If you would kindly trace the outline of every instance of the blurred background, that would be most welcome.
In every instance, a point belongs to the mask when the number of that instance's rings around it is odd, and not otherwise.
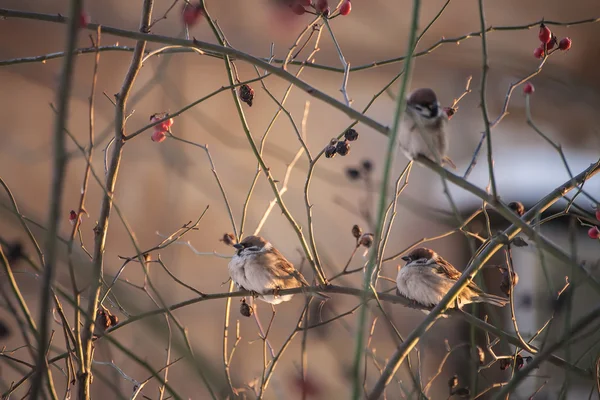
[[[232,255],[234,250],[218,240],[233,228],[204,150],[169,139],[160,144],[150,141],[150,129],[125,145],[115,200],[142,249],[148,249],[211,206],[198,227],[185,237],[198,251]],[[0,174],[14,195],[23,215],[46,224],[51,179],[53,114],[52,110],[62,59],[0,67]],[[557,52],[532,81],[536,90],[531,100],[533,120],[548,137],[561,144],[574,175],[599,158],[600,133],[594,118],[600,106],[598,63],[600,52],[600,24],[586,24],[570,27],[550,27],[559,38],[570,36],[574,45],[569,52]],[[364,212],[376,213],[371,191],[378,190],[387,138],[359,123],[356,128],[360,135],[348,155],[318,162],[310,190],[316,241],[328,277],[341,271],[355,246],[350,230],[355,223],[370,231]],[[527,125],[522,90],[517,87],[509,105],[509,115],[492,131],[498,192],[504,201],[521,201],[528,208],[569,177],[557,152]],[[462,94],[471,75],[473,91],[462,100],[450,126],[450,155],[462,175],[469,164],[483,128],[478,90],[481,77],[481,39],[474,38],[444,45],[415,62],[412,87],[433,87],[445,107]],[[239,226],[242,208],[257,167],[229,92],[223,92],[177,117],[171,131],[179,137],[208,146]],[[174,112],[228,83],[222,60],[188,52],[150,58],[142,67],[128,105],[128,133],[142,128],[154,112]],[[304,385],[313,398],[347,398],[355,335],[355,315],[308,332],[308,389],[300,380],[301,334],[296,337],[281,359],[264,398],[300,398]],[[570,270],[550,256],[540,257],[540,249],[532,244],[514,250],[513,259],[521,280],[515,291],[515,307],[521,333],[529,339],[556,310],[546,341],[559,337],[565,329],[564,314],[574,322],[600,300],[597,293],[571,279],[573,307],[568,312],[552,303]],[[355,66],[404,55],[411,12],[410,1],[353,0],[351,15],[330,21],[347,62]],[[312,15],[282,18],[268,2],[207,1],[208,6],[234,48],[268,59],[272,43],[276,58],[283,58]],[[457,227],[438,176],[418,165],[412,168],[409,185],[402,195],[385,256],[392,256],[421,238],[436,236]],[[534,71],[540,62],[532,56],[539,43],[536,29],[488,33],[489,66],[487,104],[491,120],[499,116],[509,85]],[[174,314],[188,330],[193,347],[217,390],[226,388],[222,344],[226,300],[214,300],[178,309]],[[486,20],[490,26],[521,25],[539,20],[572,21],[599,16],[597,1],[527,1],[485,2]],[[0,22],[0,60],[64,51],[65,25],[9,18]],[[92,166],[102,177],[104,150],[114,131],[114,107],[108,99],[118,92],[132,55],[122,51],[101,53],[96,100],[96,149]],[[228,291],[227,258],[195,254],[187,246],[173,245],[160,252],[161,259],[178,278],[206,294]],[[294,88],[285,105],[299,126],[309,100],[306,141],[313,156],[352,122],[337,110]],[[447,349],[474,341],[485,347],[485,336],[453,318],[437,322],[419,344],[420,377],[425,385],[436,372]],[[239,315],[239,298],[233,298],[228,347],[235,341],[235,324],[239,319],[241,339],[231,363],[233,385],[242,388],[261,376],[263,347],[254,320]],[[129,325],[113,334],[115,338],[157,370],[165,364],[166,332],[164,318],[158,317]],[[569,375],[569,393],[561,393],[564,372],[546,363],[519,388],[515,398],[528,398],[545,383],[535,399],[588,398],[593,383]],[[453,1],[420,42],[417,50],[424,50],[442,38],[457,37],[480,30],[477,1]],[[94,55],[77,56],[68,128],[83,144],[88,138],[88,107]],[[275,178],[281,180],[300,146],[287,116],[281,115],[270,134],[263,154]],[[587,238],[586,228],[559,217],[540,230],[566,251],[574,242],[578,259],[592,266],[600,260],[598,242]],[[360,110],[403,68],[401,63],[351,73],[347,88],[353,107]],[[91,22],[137,31],[142,1],[86,1]],[[289,223],[276,206],[260,232],[294,263],[302,266],[302,250]],[[453,353],[429,392],[432,399],[447,398],[447,379],[457,373],[461,386],[473,387],[474,362],[467,347]],[[70,235],[69,210],[77,208],[86,161],[69,141],[70,158],[64,190],[62,237]],[[113,212],[106,246],[105,273],[112,279],[123,263],[117,256],[133,256],[136,252],[122,223]],[[307,231],[304,187],[308,165],[303,155],[292,171],[284,201],[297,222]],[[256,82],[254,105],[243,109],[256,142],[260,139],[279,107]],[[93,398],[129,398],[133,385],[109,366],[96,365]],[[199,400],[209,396],[188,358],[170,368],[169,382],[183,396]],[[269,338],[277,351],[293,330],[305,303],[299,295],[292,302],[280,305]],[[475,244],[464,235],[456,234],[427,244],[460,269],[469,261]],[[0,196],[0,238],[6,243],[21,243],[26,254],[35,255],[4,192]],[[245,233],[252,234],[274,196],[262,174],[249,204]],[[300,78],[340,100],[343,74],[306,67]],[[113,361],[129,376],[143,382],[150,375],[105,341],[96,347],[96,360]],[[176,303],[197,296],[176,283],[155,264],[150,275],[166,303]],[[143,292],[121,281],[114,288],[124,310],[133,315],[156,308]],[[102,191],[92,177],[82,227],[84,244],[91,250]],[[39,279],[22,261],[12,264],[25,296],[33,311],[38,307]],[[397,340],[380,317],[371,344],[380,365],[394,352]],[[597,333],[571,347],[570,361],[589,369],[598,357]],[[408,335],[423,318],[422,312],[388,304],[386,309],[402,335]],[[68,2],[4,0],[1,7],[66,15]],[[377,99],[367,114],[384,124],[391,124],[398,84]],[[184,37],[180,4],[151,30],[157,34]],[[331,37],[324,28],[315,61],[320,64],[342,67]],[[417,398],[405,366],[388,389],[388,398]],[[450,192],[464,218],[481,206],[479,199],[453,186]],[[511,377],[510,368],[502,372],[497,363],[476,378],[479,390]],[[358,299],[335,294],[323,309],[324,317],[352,309]],[[374,164],[371,187],[348,177],[347,171],[366,160]],[[485,150],[469,179],[482,188],[489,182]],[[419,27],[425,27],[446,2],[433,0],[424,2]],[[508,331],[513,331],[509,310],[480,310]],[[2,391],[23,375],[4,362],[0,366]],[[140,264],[129,263],[120,277],[138,285],[144,283]],[[73,259],[82,283],[91,269],[86,255],[77,248]],[[215,41],[205,20],[190,29],[189,35],[208,42]],[[485,286],[498,295],[501,273],[492,268],[485,271]],[[69,288],[66,249],[63,245],[57,281]],[[280,100],[288,83],[270,77],[264,83]],[[22,339],[13,327],[13,334],[0,342],[10,350],[22,345]],[[257,77],[252,66],[237,62],[241,81]],[[593,178],[584,186],[588,194],[600,198],[600,178]],[[156,0],[153,17],[160,18],[174,1]],[[101,44],[135,45],[132,41],[103,34]],[[485,219],[476,217],[468,229],[486,236]],[[395,279],[399,260],[384,263],[383,275]],[[260,302],[257,309],[264,325],[271,316],[270,306]],[[371,388],[380,373],[370,361],[366,384]],[[355,273],[337,283],[359,287],[363,277]],[[492,232],[505,228],[507,223],[491,212]],[[493,348],[497,355],[510,355],[515,350],[502,343]],[[156,381],[151,381],[143,392],[149,398],[157,398]],[[592,201],[581,194],[576,203],[589,212]],[[398,152],[395,176],[406,166],[406,158]],[[90,47],[88,32],[80,32],[80,47]],[[65,387],[59,369],[53,369],[59,391]],[[44,241],[44,230],[30,225],[39,242]],[[360,267],[365,260],[360,251],[351,266]],[[0,317],[11,324],[15,321],[3,307]],[[128,318],[119,308],[109,307],[122,321]],[[313,40],[299,56],[302,61],[313,48]],[[561,211],[567,203],[560,200],[550,211]],[[489,264],[503,264],[500,252]],[[412,366],[417,369],[419,362],[413,351]],[[174,341],[181,343],[181,335],[174,329]],[[54,346],[65,348],[58,334]],[[161,47],[150,42],[149,51]],[[26,385],[15,396],[25,395]]]

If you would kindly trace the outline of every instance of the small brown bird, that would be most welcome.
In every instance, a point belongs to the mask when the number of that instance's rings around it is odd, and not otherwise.
[[[453,162],[446,155],[448,148],[448,136],[446,131],[448,120],[448,116],[441,106],[434,91],[429,88],[420,88],[413,91],[407,98],[406,113],[400,126],[399,139],[400,146],[404,154],[411,160],[415,159],[419,155],[424,156],[437,163],[446,163],[456,168]]]
[[[399,270],[396,281],[399,294],[424,306],[436,306],[461,276],[458,270],[432,250],[424,247],[416,249],[402,259],[408,263]],[[466,304],[485,302],[496,306],[503,307],[508,303],[508,299],[483,292],[475,283],[471,282],[459,294],[457,299],[459,308]]]
[[[230,277],[239,288],[252,291],[261,294],[269,290],[290,289],[309,285],[301,273],[297,271],[294,267],[270,242],[259,236],[249,236],[233,246],[238,250],[229,263],[228,267]],[[272,304],[278,304],[282,302],[291,300],[292,294],[286,295],[263,295],[258,298]],[[324,298],[328,297],[321,294],[315,293],[313,295]]]

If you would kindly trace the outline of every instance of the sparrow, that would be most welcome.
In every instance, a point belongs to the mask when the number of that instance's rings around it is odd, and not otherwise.
[[[230,277],[239,288],[255,292],[261,295],[264,291],[296,288],[309,285],[301,273],[294,268],[293,264],[286,259],[270,242],[259,236],[248,236],[239,243],[232,245],[237,251],[229,263],[228,268]],[[264,301],[275,305],[292,299],[293,294],[286,295],[262,295],[258,298]],[[325,295],[314,293],[317,297],[328,298]]]
[[[447,125],[449,120],[448,116],[441,106],[434,91],[429,88],[420,88],[413,91],[407,98],[405,115],[400,126],[399,139],[399,145],[406,157],[412,160],[421,155],[437,163],[448,164],[456,168],[453,162],[446,155],[448,148],[448,144]]]
[[[396,281],[398,294],[422,305],[431,307],[437,305],[456,282],[462,275],[455,267],[432,250],[424,247],[415,249],[402,258],[407,264],[399,269]],[[475,283],[471,282],[459,294],[457,298],[458,308],[462,308],[464,304],[485,302],[502,308],[508,303],[508,299],[483,292]]]

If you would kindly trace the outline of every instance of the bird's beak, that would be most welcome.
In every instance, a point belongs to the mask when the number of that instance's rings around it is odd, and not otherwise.
[[[400,259],[405,260],[403,261],[408,262],[410,261],[410,257],[409,256],[405,256]]]
[[[243,249],[243,245],[242,245],[238,243],[237,243],[233,245],[234,248],[238,250],[239,250]]]

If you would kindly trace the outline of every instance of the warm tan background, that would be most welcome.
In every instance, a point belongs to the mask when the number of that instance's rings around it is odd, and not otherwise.
[[[115,199],[144,250],[160,242],[157,232],[167,235],[211,206],[199,229],[187,237],[199,251],[233,253],[217,239],[232,228],[204,151],[169,140],[161,144],[152,143],[149,131],[126,145]],[[50,185],[52,109],[61,61],[0,67],[0,174],[11,188],[24,214],[45,223]],[[553,28],[557,35],[573,38],[573,50],[551,57],[542,74],[534,78],[533,113],[541,129],[562,144],[576,173],[598,158],[600,141],[596,118],[600,105],[598,64],[600,24]],[[352,249],[351,226],[356,223],[366,226],[359,216],[335,204],[339,196],[357,204],[365,195],[360,186],[345,179],[344,168],[367,158],[375,163],[375,177],[379,176],[386,138],[359,124],[360,137],[348,157],[320,161],[311,188],[317,242],[329,276],[339,271]],[[498,188],[504,200],[521,200],[529,206],[567,178],[557,154],[525,124],[524,99],[517,88],[506,119],[493,132]],[[189,140],[208,144],[238,221],[256,163],[245,138],[229,93],[220,94],[176,119],[173,132]],[[128,123],[129,132],[143,126],[153,112],[174,111],[227,83],[222,61],[187,53],[150,59],[140,73],[128,108],[135,111]],[[354,66],[404,54],[411,2],[354,0],[352,15],[331,22],[347,60]],[[208,1],[209,6],[234,47],[259,56],[268,56],[271,41],[278,57],[284,56],[307,16],[298,18],[299,24],[284,27],[272,18],[267,1],[248,2],[238,1]],[[415,167],[388,246],[390,254],[425,236],[433,236],[449,229],[445,219],[429,207],[449,209],[437,177],[428,171]],[[468,76],[473,75],[473,89],[480,87],[480,39],[472,38],[457,45],[449,44],[416,61],[412,87],[433,86],[446,106],[462,92]],[[332,324],[319,335],[309,333],[309,374],[322,389],[321,398],[347,398],[346,372],[352,358],[354,317],[347,317],[347,325]],[[531,54],[538,43],[536,30],[488,34],[490,61],[488,105],[492,119],[498,114],[509,84],[534,70],[538,62]],[[567,21],[597,16],[600,11],[595,1],[508,1],[486,3],[488,25],[517,25],[542,18]],[[64,46],[64,26],[17,19],[0,21],[0,59],[6,59],[61,51]],[[175,314],[188,329],[194,346],[214,364],[215,386],[222,384],[222,336],[224,300],[185,307]],[[522,332],[533,333],[547,315],[548,292],[538,265],[536,248],[517,249],[514,262],[523,279],[516,293]],[[184,246],[173,246],[160,254],[173,273],[189,284],[207,293],[227,291],[226,259],[196,256]],[[93,168],[102,173],[103,148],[112,132],[113,107],[100,92],[113,96],[119,88],[130,59],[130,53],[108,52],[101,54],[96,113],[97,149]],[[452,122],[450,155],[463,172],[483,129],[477,92],[466,97]],[[117,331],[115,337],[158,369],[165,361],[164,320],[158,318]],[[233,361],[232,374],[237,387],[249,382],[262,371],[262,347],[253,321],[239,316],[234,299],[232,319],[240,318],[242,339]],[[479,30],[477,1],[454,1],[419,45],[422,50],[443,36],[449,38]],[[82,141],[87,141],[87,107],[94,56],[78,56],[68,128]],[[323,103],[311,100],[307,143],[314,154],[349,124],[348,118]],[[141,1],[87,1],[92,22],[137,30]],[[274,176],[280,179],[299,145],[286,117],[281,116],[264,151]],[[437,369],[445,337],[452,346],[469,340],[468,331],[451,321],[442,321],[427,336],[423,352],[425,382]],[[347,89],[358,110],[402,68],[398,64],[352,74]],[[299,370],[299,337],[283,357],[266,398],[298,398],[293,385]],[[276,208],[261,232],[295,263],[301,260],[294,231]],[[74,156],[69,165],[65,189],[61,235],[69,236],[68,211],[77,206],[85,164],[71,143]],[[109,230],[105,271],[112,276],[121,265],[116,255],[133,255],[135,250],[115,214]],[[169,383],[194,400],[208,397],[189,363],[183,361],[170,369]],[[245,109],[254,137],[260,137],[277,108],[257,84],[255,106]],[[303,304],[300,298],[279,307],[271,340],[278,349],[293,327]],[[303,191],[306,163],[303,158],[293,173],[289,191],[284,198],[294,217],[305,226]],[[555,377],[536,398],[556,399],[562,380],[557,370],[545,367],[519,392],[526,398],[551,375]],[[464,238],[454,236],[430,245],[461,269],[470,254]],[[97,366],[112,384],[94,380],[94,398],[114,398],[111,385],[128,398],[132,385],[105,366]],[[273,196],[262,175],[249,208],[247,232],[252,232]],[[302,78],[340,99],[341,74],[307,69]],[[112,359],[129,375],[141,381],[149,375],[105,343],[99,346],[96,358],[106,361]],[[190,298],[195,294],[177,286],[156,267],[152,277],[169,304]],[[2,6],[49,13],[67,13],[66,1],[29,2],[4,0]],[[132,313],[153,307],[143,294],[122,283],[117,289],[125,308]],[[89,248],[102,192],[92,180],[87,205],[91,217],[83,222],[84,238]],[[25,239],[16,219],[3,206],[0,210],[0,235],[7,240]],[[423,317],[419,312],[397,307],[390,310],[400,331],[406,335]],[[388,358],[395,346],[382,319],[372,342],[380,359]],[[389,125],[395,102],[384,94],[368,114]],[[339,66],[339,60],[329,36],[324,32],[316,62]],[[38,279],[27,272],[17,277],[33,308],[37,307]],[[154,33],[180,36],[182,28],[176,11],[154,28]],[[596,262],[599,244],[588,240],[580,228],[579,258]],[[299,124],[307,95],[295,89],[287,105]],[[480,205],[477,199],[459,190],[452,192],[465,214]],[[559,222],[543,230],[567,249],[566,224]],[[459,370],[449,365],[437,384],[432,398],[446,398],[446,378]],[[484,151],[471,179],[484,187],[488,180]],[[583,289],[576,298],[576,315],[599,300]],[[424,1],[422,28],[437,13],[443,1]],[[329,306],[344,311],[355,304],[355,298],[335,297]],[[5,363],[0,368],[3,386],[21,377]],[[197,39],[213,41],[209,26],[201,24],[190,31]],[[140,284],[140,266],[131,264],[122,276]],[[269,78],[266,85],[280,98],[287,83]],[[255,77],[252,67],[238,63],[242,80]],[[90,268],[80,253],[75,258],[82,278]],[[566,274],[549,259],[558,287]],[[494,366],[479,385],[487,385],[501,374]],[[598,178],[586,184],[587,191],[600,198]],[[154,15],[162,15],[172,1],[158,0]],[[102,45],[132,42],[104,35]],[[22,344],[16,333],[5,343],[8,349]],[[65,263],[60,266],[58,282],[68,283]],[[384,273],[395,278],[396,263],[386,264]],[[497,290],[498,274],[489,273],[492,290]],[[391,385],[389,396],[398,398],[398,386]],[[406,159],[399,155],[396,170],[403,168]],[[533,300],[533,307],[520,306],[524,298]],[[87,47],[90,40],[82,33],[80,45]],[[270,309],[259,305],[263,321]],[[153,384],[144,394],[156,398]],[[465,363],[464,352],[451,360]],[[577,385],[568,398],[579,398]],[[43,242],[43,231],[33,230]],[[358,286],[358,276],[347,283]],[[403,367],[401,379],[409,386]],[[589,394],[589,383],[580,390]],[[2,319],[11,318],[1,309]],[[9,204],[3,193],[2,205]]]

